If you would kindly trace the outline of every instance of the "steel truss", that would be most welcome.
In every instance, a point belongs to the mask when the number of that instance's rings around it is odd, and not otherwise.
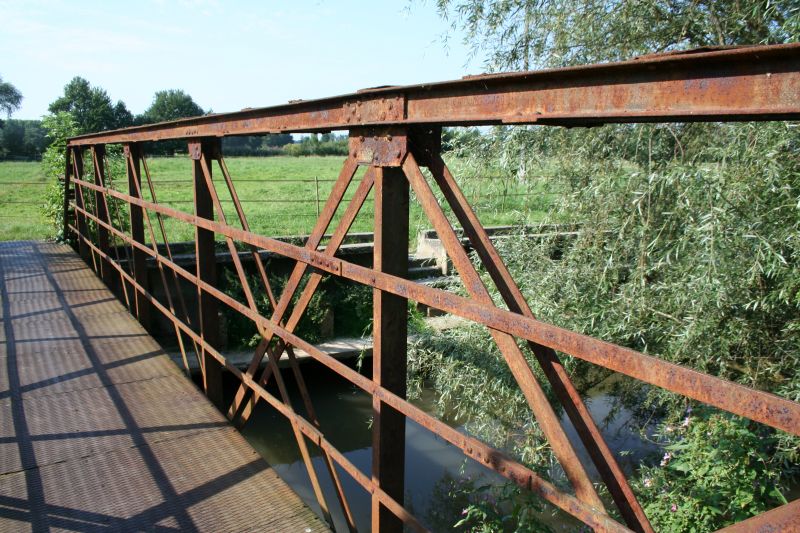
[[[265,401],[289,420],[319,506],[330,524],[331,512],[310,457],[309,444],[319,449],[337,494],[337,503],[351,531],[356,527],[336,466],[372,495],[372,530],[426,529],[403,506],[404,420],[412,419],[478,462],[599,531],[653,531],[626,478],[561,362],[559,353],[578,358],[800,437],[800,404],[537,320],[441,155],[442,125],[515,123],[591,125],[607,122],[800,119],[800,45],[785,45],[654,56],[621,63],[539,72],[483,76],[436,84],[375,89],[346,96],[81,136],[67,142],[64,226],[76,237],[79,253],[109,285],[118,284],[131,311],[146,325],[156,311],[172,322],[187,371],[189,357],[197,358],[207,394],[238,426],[247,422],[257,402]],[[413,300],[487,326],[575,493],[564,492],[520,462],[470,436],[461,433],[406,401],[407,300]],[[349,129],[350,152],[304,247],[252,233],[218,142],[224,135]],[[293,334],[325,273],[373,288],[374,347],[372,380]],[[372,473],[367,477],[325,438],[295,354],[296,347],[372,396],[374,416]],[[407,280],[408,216],[411,190],[439,236],[466,289],[467,298]],[[193,171],[194,215],[159,204],[141,142],[186,138]],[[625,524],[610,517],[516,339],[525,340],[599,472]],[[221,303],[255,322],[262,339],[244,373],[220,354],[217,308]],[[375,200],[375,244],[373,268],[366,268],[335,256],[370,192]],[[165,216],[195,227],[196,267],[193,272],[175,263],[165,228]],[[242,303],[217,288],[213,236],[223,235],[246,300]],[[739,532],[767,525],[778,528],[800,528],[800,499],[727,529]],[[434,194],[441,192],[508,309],[497,307]],[[262,249],[297,261],[281,294],[274,294],[260,253]],[[127,194],[107,187],[106,144],[122,144],[129,190]],[[296,413],[277,365],[284,352],[300,390],[307,416]],[[231,405],[222,405],[221,372],[224,367],[241,381]],[[212,171],[217,166],[236,212],[234,224],[227,220]],[[248,246],[257,268],[258,287],[251,287],[235,243]],[[146,260],[155,260],[166,302],[156,298],[146,276]],[[179,285],[195,286],[200,320],[192,320]],[[359,167],[366,167],[336,226],[330,228]],[[129,205],[129,229],[112,217],[111,201]],[[263,316],[255,304],[257,294],[267,295],[272,316]],[[92,160],[92,181],[83,169],[86,150]],[[279,391],[278,398],[265,389],[273,378]],[[121,241],[124,257],[110,243]],[[163,245],[157,246],[156,225]],[[257,375],[265,357],[267,366]]]

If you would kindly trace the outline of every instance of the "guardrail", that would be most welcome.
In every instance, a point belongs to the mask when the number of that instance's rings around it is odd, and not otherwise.
[[[800,45],[784,45],[653,56],[628,62],[538,72],[483,76],[435,84],[374,89],[339,97],[87,135],[71,139],[67,145],[65,226],[76,236],[78,250],[108,284],[119,283],[131,308],[145,322],[149,312],[160,312],[173,323],[185,362],[192,353],[198,358],[207,395],[240,424],[247,420],[256,402],[265,401],[290,421],[320,508],[330,522],[329,508],[309,456],[309,442],[320,449],[350,529],[356,528],[336,465],[371,494],[373,531],[425,530],[422,524],[403,506],[405,418],[415,421],[483,465],[599,531],[653,531],[640,504],[561,362],[561,352],[795,435],[800,435],[800,404],[537,320],[440,154],[441,126],[508,123],[574,125],[622,122],[729,120],[779,120],[800,118]],[[574,490],[574,495],[561,490],[522,463],[427,414],[406,401],[407,303],[408,299],[487,325]],[[219,137],[227,135],[326,130],[349,129],[350,152],[307,241],[301,247],[252,232],[221,150]],[[363,376],[292,333],[325,273],[373,288],[374,346],[372,379]],[[362,472],[330,443],[320,429],[311,398],[292,349],[298,348],[372,396],[374,413],[372,474]],[[469,296],[461,296],[406,280],[411,189],[463,282]],[[193,211],[189,213],[159,203],[140,142],[187,138],[193,178]],[[624,525],[609,516],[516,339],[526,341],[573,424],[620,512]],[[218,351],[217,308],[222,303],[256,323],[262,338],[246,371],[240,371]],[[375,250],[372,268],[356,265],[335,256],[370,191],[374,197]],[[163,222],[167,217],[191,226],[195,232],[196,269],[192,272],[174,262]],[[244,303],[215,287],[214,235],[224,237],[244,292]],[[433,192],[440,191],[508,308],[497,307]],[[259,251],[267,251],[297,261],[281,295],[273,293]],[[128,192],[106,187],[105,144],[123,144]],[[800,499],[733,527],[737,531],[768,524],[779,529],[798,522]],[[285,350],[309,416],[299,416],[292,405],[277,363]],[[197,287],[199,317],[189,317],[181,292],[169,290],[181,279]],[[165,300],[156,300],[144,276],[146,258],[157,261]],[[241,381],[232,405],[222,405],[221,370],[224,366]],[[259,287],[250,286],[236,247],[249,247],[257,264]],[[236,212],[229,222],[216,184],[222,182]],[[260,290],[271,302],[271,316],[262,315],[255,304]],[[351,182],[357,187],[336,223],[332,224]],[[123,251],[111,252],[111,239],[124,241]],[[272,378],[278,384],[278,397],[265,388]],[[269,363],[261,375],[255,375],[264,356]],[[332,228],[327,244],[321,247],[323,235]],[[119,212],[127,210],[129,219],[124,225]]]

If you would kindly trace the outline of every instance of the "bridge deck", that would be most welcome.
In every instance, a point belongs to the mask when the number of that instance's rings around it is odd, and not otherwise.
[[[0,531],[41,531],[49,529],[81,531],[153,530],[268,531],[307,532],[328,530],[180,371],[86,265],[67,246],[30,242],[0,243],[0,298],[2,302],[0,336]]]

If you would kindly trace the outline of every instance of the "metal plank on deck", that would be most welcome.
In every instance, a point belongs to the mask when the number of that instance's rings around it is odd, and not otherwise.
[[[0,242],[0,525],[0,531],[68,530],[73,531],[262,531],[312,532],[329,530],[182,373],[155,342],[68,246],[39,242]]]

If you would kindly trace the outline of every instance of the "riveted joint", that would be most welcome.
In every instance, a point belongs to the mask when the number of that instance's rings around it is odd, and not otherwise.
[[[188,146],[189,158],[196,161],[201,159],[204,153],[207,159],[212,160],[217,160],[221,158],[221,144],[219,138],[204,138],[197,141],[189,141]]]
[[[382,127],[378,128],[361,128],[350,130],[349,152],[359,165],[364,165],[384,167],[400,167],[408,151],[408,136],[405,128],[395,127]]]
[[[403,122],[406,118],[405,110],[406,108],[406,99],[405,95],[393,95],[393,96],[374,98],[368,98],[362,97],[358,99],[344,102],[342,110],[344,121],[349,124],[359,124],[394,123]]]

